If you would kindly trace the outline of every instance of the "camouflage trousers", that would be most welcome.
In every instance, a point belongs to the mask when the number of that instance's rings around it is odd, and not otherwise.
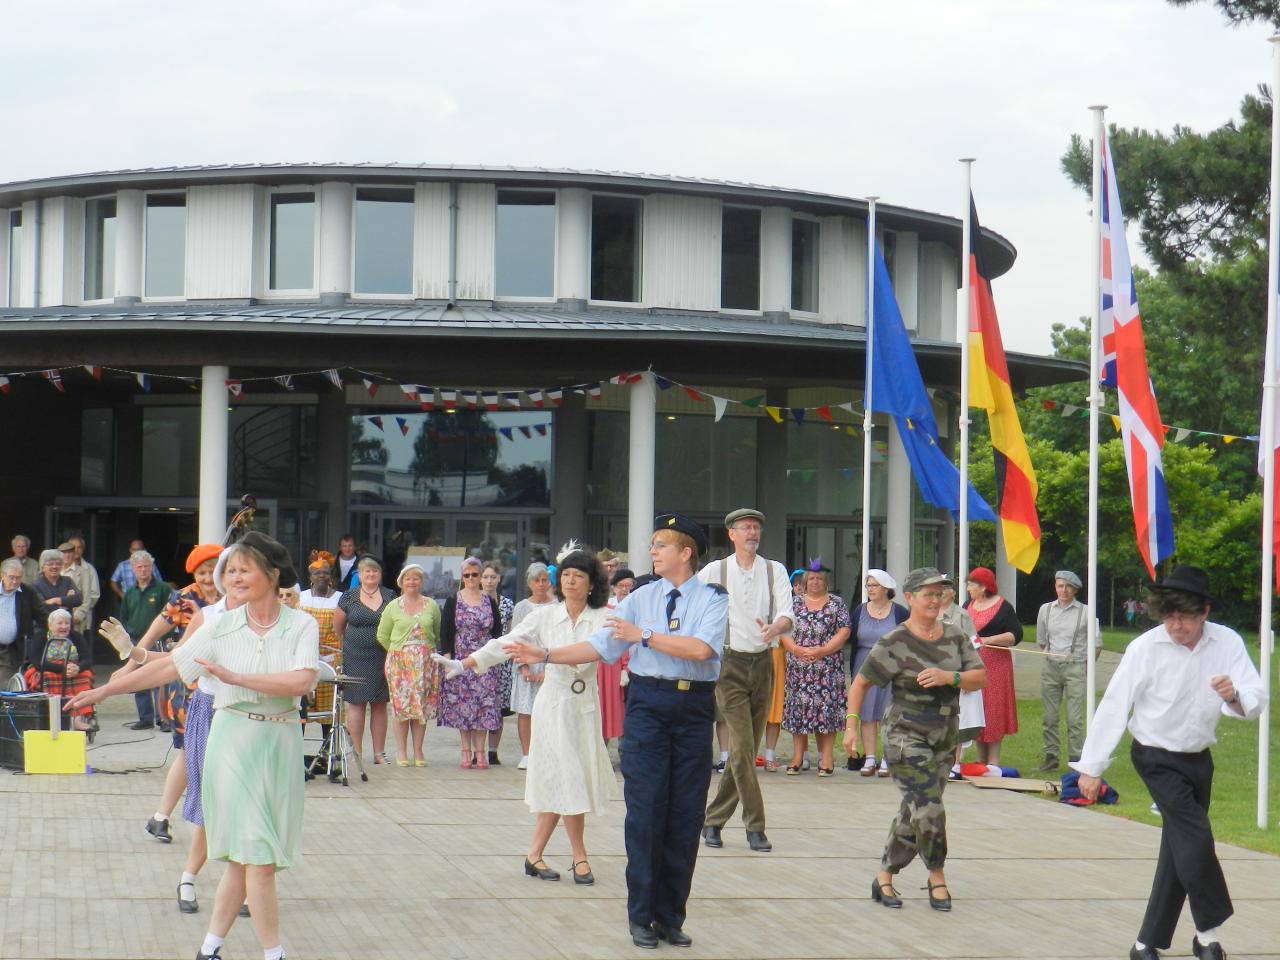
[[[881,869],[896,874],[918,855],[928,869],[942,869],[947,855],[946,821],[942,795],[953,762],[957,738],[957,717],[903,713],[892,706],[885,718],[884,753],[892,778],[902,794],[901,806],[892,823],[889,837],[882,856]]]

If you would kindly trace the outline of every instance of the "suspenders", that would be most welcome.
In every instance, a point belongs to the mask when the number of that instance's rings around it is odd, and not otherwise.
[[[767,588],[769,600],[767,623],[772,623],[775,618],[775,601],[773,592],[774,582],[774,572],[772,561],[766,560]],[[727,574],[729,557],[724,557],[720,562],[720,583],[727,588]],[[725,649],[730,649],[730,635],[729,620],[727,616],[724,643]]]

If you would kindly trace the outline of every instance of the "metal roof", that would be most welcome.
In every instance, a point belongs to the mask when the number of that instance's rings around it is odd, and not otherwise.
[[[866,216],[866,199],[794,188],[676,175],[582,169],[485,165],[323,162],[273,163],[173,166],[84,173],[0,183],[0,209],[38,198],[64,195],[90,196],[118,189],[173,189],[180,186],[249,182],[277,185],[342,180],[367,184],[408,183],[425,180],[448,182],[490,182],[502,185],[574,186],[638,192],[664,192],[721,197],[749,203],[775,203],[814,213]],[[886,228],[918,232],[923,239],[945,242],[959,250],[962,224],[958,217],[877,202],[877,218]],[[996,276],[1009,271],[1016,257],[1016,248],[1006,237],[983,227],[988,263]]]

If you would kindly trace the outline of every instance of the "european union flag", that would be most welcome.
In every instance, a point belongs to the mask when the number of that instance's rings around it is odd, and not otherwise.
[[[949,509],[958,520],[959,506],[959,471],[939,445],[939,434],[930,399],[920,374],[880,250],[877,244],[875,258],[871,409],[893,416],[916,482],[925,500],[936,507]],[[969,484],[969,519],[995,521],[995,516],[990,506]]]

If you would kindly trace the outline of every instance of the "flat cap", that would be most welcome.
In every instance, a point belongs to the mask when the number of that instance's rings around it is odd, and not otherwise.
[[[1081,578],[1075,572],[1068,570],[1060,570],[1055,573],[1055,580],[1060,580],[1075,588],[1077,590],[1081,589],[1083,585]]]
[[[699,556],[706,553],[709,544],[706,531],[700,524],[678,513],[666,513],[655,516],[654,525],[655,530],[673,530],[690,537],[693,541]]]
[[[732,511],[725,516],[725,527],[730,528],[738,521],[744,519],[754,519],[763,525],[765,521],[765,517],[763,513],[753,508],[740,508]]]
[[[62,552],[75,551],[75,546],[69,541],[63,541],[57,549]]]

